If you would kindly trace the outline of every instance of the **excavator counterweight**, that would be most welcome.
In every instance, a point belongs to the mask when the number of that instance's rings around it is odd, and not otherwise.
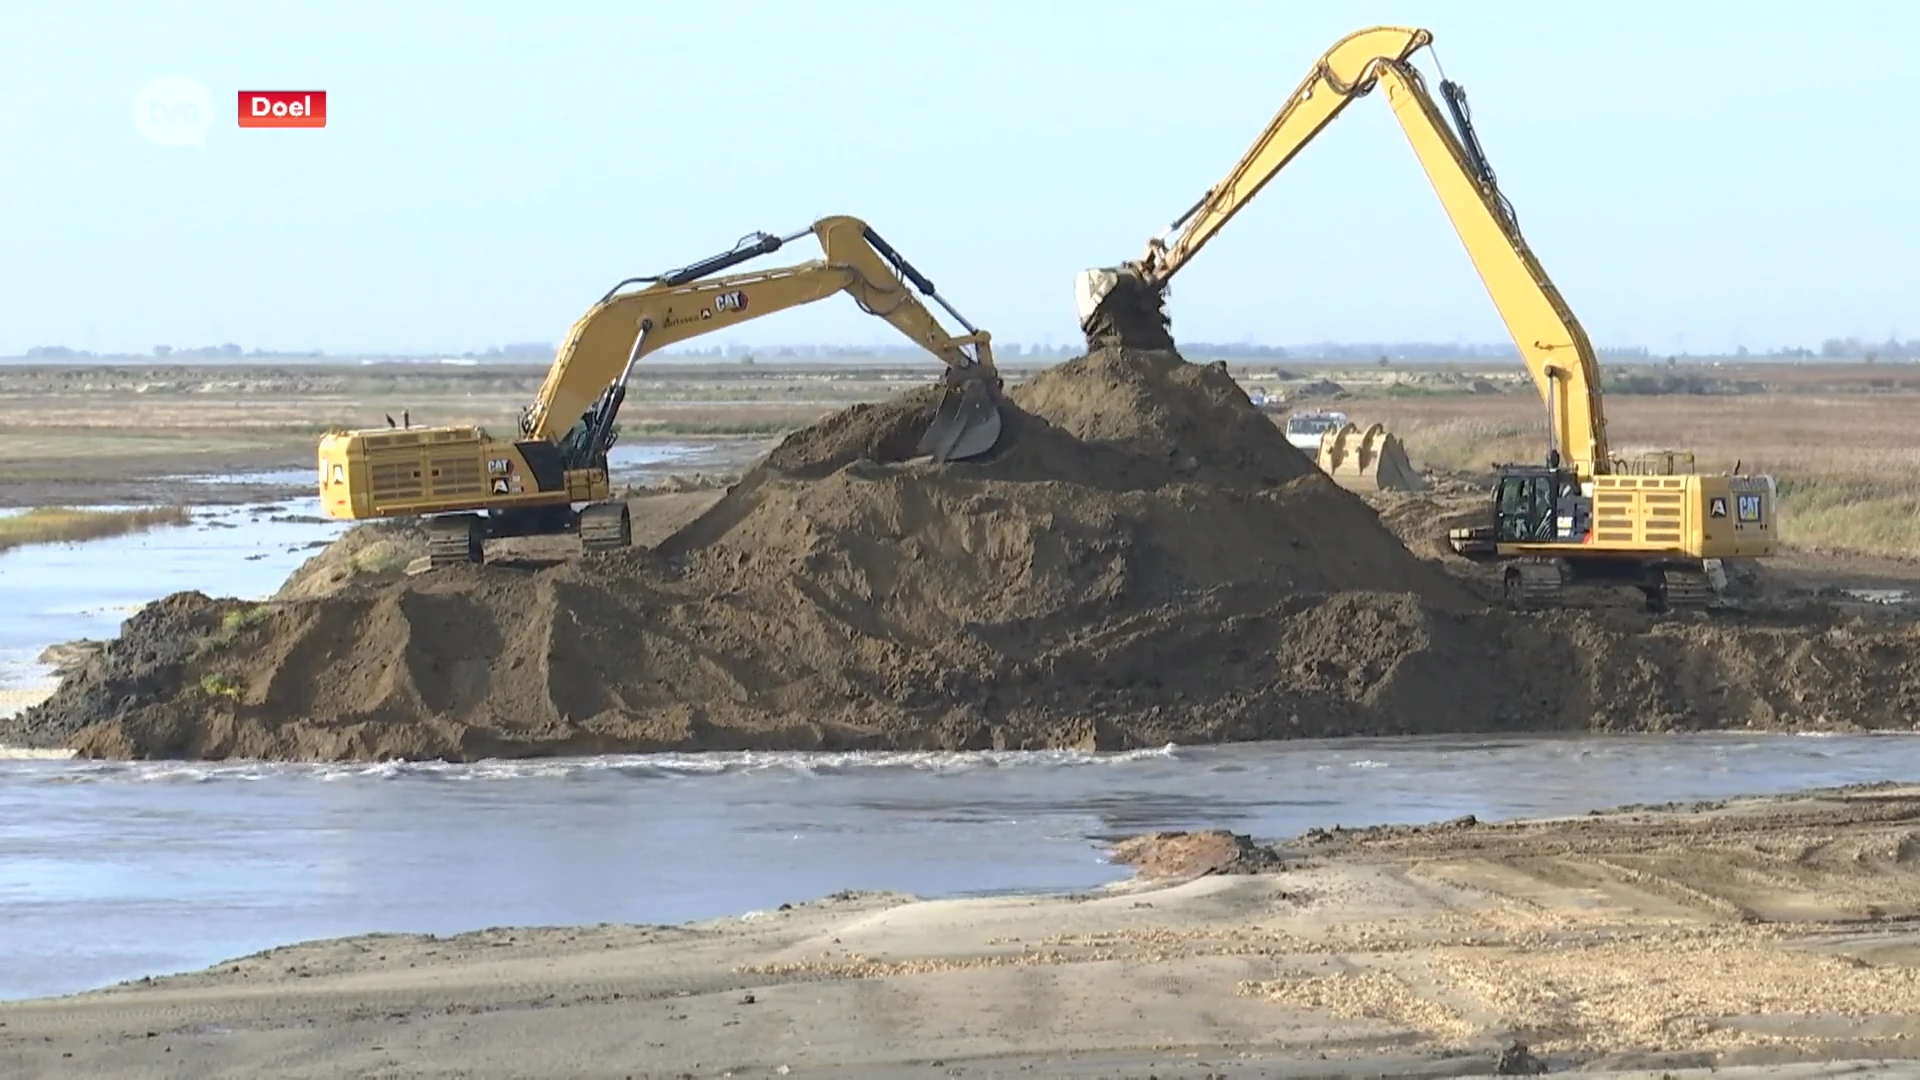
[[[392,427],[330,433],[319,443],[320,493],[324,512],[337,519],[426,517],[433,563],[479,562],[486,538],[576,532],[588,551],[627,547],[632,535],[628,507],[611,496],[607,457],[618,437],[617,419],[635,368],[645,356],[675,344],[845,291],[867,313],[883,319],[945,363],[943,395],[919,441],[919,451],[938,464],[978,457],[993,450],[1002,441],[1002,381],[994,365],[989,334],[967,322],[925,276],[860,219],[833,215],[786,236],[755,232],[729,250],[663,274],[620,281],[571,327],[535,399],[522,411],[517,439],[499,439],[476,427]],[[808,233],[819,239],[825,258],[793,266],[727,273]],[[951,335],[913,293],[917,289],[963,326],[965,334]]]

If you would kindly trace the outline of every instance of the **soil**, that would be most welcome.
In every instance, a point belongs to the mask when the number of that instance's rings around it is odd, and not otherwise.
[[[1229,875],[1266,873],[1282,869],[1285,864],[1283,857],[1272,848],[1256,844],[1251,836],[1215,829],[1202,831],[1156,832],[1129,838],[1115,845],[1111,855],[1112,862],[1132,867],[1139,878],[1146,880],[1181,879],[1217,874]]]
[[[1170,318],[1165,311],[1165,292],[1148,285],[1137,276],[1128,274],[1119,276],[1083,328],[1089,348],[1095,350],[1112,349],[1172,351],[1175,347],[1170,330]]]
[[[335,593],[352,581],[398,580],[413,560],[428,553],[426,529],[415,519],[395,519],[358,525],[348,530],[297,567],[275,594],[275,599],[313,599]]]
[[[839,412],[789,437],[698,517],[650,546],[574,559],[502,558],[485,566],[331,581],[310,599],[299,588],[206,647],[232,603],[187,593],[150,608],[48,700],[0,729],[0,742],[69,747],[89,756],[318,759],[449,758],[712,749],[1104,749],[1303,736],[1516,730],[1908,727],[1920,701],[1920,640],[1911,627],[1872,627],[1820,609],[1785,618],[1651,617],[1625,610],[1516,616],[1492,608],[1468,583],[1409,551],[1364,500],[1327,480],[1247,399],[1221,365],[1191,366],[1171,352],[1100,351],[1054,368],[1011,390],[1006,442],[990,459],[935,467],[907,459],[935,400],[929,390]]]
[[[5,722],[10,729],[0,742],[30,748],[59,746],[79,720],[142,716],[184,693],[189,683],[188,667],[203,640],[211,640],[220,633],[227,613],[252,606],[236,600],[217,600],[196,592],[176,593],[146,605],[122,624],[120,636],[90,651],[76,649],[54,657],[63,662],[61,683],[47,701],[27,709]]]

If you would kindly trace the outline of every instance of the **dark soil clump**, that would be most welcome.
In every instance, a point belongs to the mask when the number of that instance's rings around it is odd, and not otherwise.
[[[1172,351],[1176,347],[1170,332],[1170,316],[1165,312],[1165,294],[1132,275],[1121,275],[1083,327],[1089,350],[1108,350]]]

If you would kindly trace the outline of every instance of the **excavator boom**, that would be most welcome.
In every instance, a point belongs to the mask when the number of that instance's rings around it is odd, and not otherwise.
[[[429,556],[434,565],[482,561],[485,539],[577,532],[586,551],[617,550],[631,543],[630,509],[612,490],[607,462],[629,380],[642,358],[667,346],[843,292],[945,362],[944,394],[920,440],[919,450],[940,462],[976,457],[996,447],[1002,434],[1002,382],[994,366],[989,334],[967,323],[926,278],[864,222],[835,215],[784,237],[758,232],[727,251],[659,276],[622,280],[572,326],[534,401],[522,412],[518,439],[498,439],[477,426],[412,427],[331,432],[319,442],[321,506],[330,517],[346,520],[407,516],[428,518]],[[821,242],[824,258],[788,267],[727,273],[810,232]],[[952,336],[913,293],[915,289],[940,305],[967,332]]]
[[[1354,99],[1371,92],[1379,64],[1408,58],[1432,40],[1426,30],[1396,27],[1375,27],[1349,34],[1324,53],[1232,170],[1159,234],[1149,240],[1144,256],[1121,266],[1084,270],[1075,281],[1076,309],[1091,349],[1110,344],[1138,348],[1172,348],[1164,306],[1164,293],[1174,275],[1285,166]]]
[[[1614,464],[1606,438],[1599,365],[1587,335],[1520,233],[1512,207],[1500,192],[1471,122],[1463,89],[1447,80],[1440,84],[1459,130],[1450,126],[1426,88],[1419,70],[1403,59],[1381,65],[1379,76],[1395,115],[1484,284],[1547,407],[1550,462],[1563,461],[1584,479],[1613,471]]]
[[[596,430],[609,427],[634,367],[642,358],[665,347],[846,291],[866,313],[881,317],[946,364],[949,393],[921,444],[923,450],[941,461],[974,457],[996,446],[999,436],[998,383],[988,334],[973,327],[939,293],[929,281],[862,220],[835,215],[785,237],[758,232],[729,251],[656,278],[621,281],[575,323],[561,347],[538,395],[522,417],[522,431],[528,437],[560,442],[583,421]],[[721,276],[712,275],[773,251],[809,232],[818,238],[826,258],[788,267]],[[934,300],[968,331],[964,336],[951,336],[913,295],[909,283]],[[635,291],[621,291],[643,281],[647,286]]]
[[[1463,90],[1449,81],[1441,84],[1458,133],[1441,113],[1410,58],[1433,40],[1426,29],[1375,27],[1346,36],[1325,53],[1233,169],[1164,233],[1150,241],[1143,258],[1121,266],[1083,271],[1076,283],[1076,305],[1090,347],[1172,348],[1163,300],[1170,281],[1224,225],[1352,101],[1383,85],[1399,122],[1547,404],[1553,453],[1586,477],[1611,467],[1604,427],[1597,362],[1584,331],[1521,236],[1510,205],[1500,191],[1471,123]]]

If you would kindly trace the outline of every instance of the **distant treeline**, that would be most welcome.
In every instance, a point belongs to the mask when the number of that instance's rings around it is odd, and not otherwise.
[[[1322,361],[1376,363],[1481,360],[1518,362],[1518,352],[1510,342],[1489,344],[1415,342],[1313,343],[1287,346],[1191,341],[1181,343],[1181,351],[1189,357],[1248,361]],[[440,358],[498,362],[543,363],[556,353],[552,343],[517,343],[458,353],[411,354],[329,353],[319,349],[302,350],[246,349],[236,343],[192,347],[156,346],[147,354],[98,353],[61,346],[36,346],[19,359],[47,361],[160,359],[174,361],[255,359],[265,361],[386,358]],[[673,358],[750,364],[760,360],[914,358],[924,353],[910,345],[834,345],[796,344],[758,347],[735,345],[675,348],[664,354]],[[1902,341],[1892,336],[1880,344],[1851,337],[1825,339],[1818,350],[1797,346],[1780,346],[1756,352],[1741,346],[1731,354],[1704,354],[1713,358],[1865,360],[1906,361],[1920,359],[1920,339]],[[1079,342],[1060,345],[1007,342],[993,346],[999,358],[1047,360],[1073,356],[1085,350]],[[1670,362],[1680,357],[1702,358],[1697,354],[1657,353],[1645,347],[1600,346],[1600,359],[1631,363]]]

